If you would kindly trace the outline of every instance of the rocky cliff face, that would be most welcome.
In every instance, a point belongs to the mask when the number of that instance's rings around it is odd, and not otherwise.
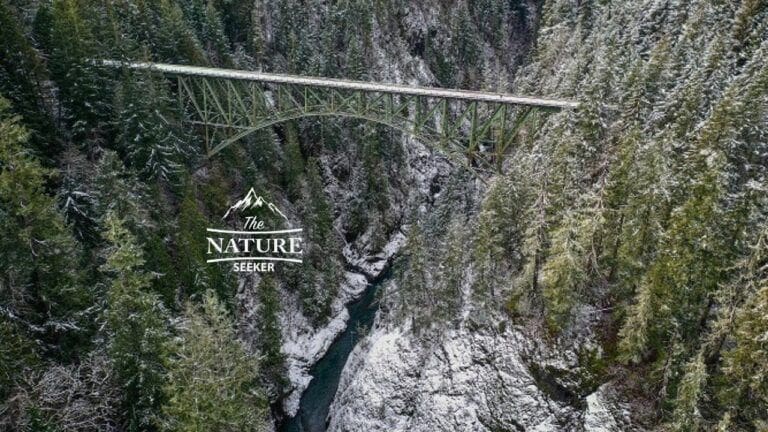
[[[426,340],[417,336],[404,325],[376,327],[369,338],[360,343],[346,364],[340,385],[330,413],[330,431],[494,431],[502,430],[531,431],[604,431],[633,430],[626,405],[618,404],[609,384],[594,389],[589,370],[581,364],[585,347],[591,347],[589,334],[575,338],[567,345],[544,345],[540,336],[534,336],[519,328],[510,328],[500,331],[474,330],[465,326],[449,330]]]

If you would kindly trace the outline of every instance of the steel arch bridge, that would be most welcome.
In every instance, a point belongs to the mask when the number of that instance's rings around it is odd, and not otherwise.
[[[99,64],[109,67],[158,72],[176,77],[179,102],[186,115],[186,121],[204,129],[206,154],[209,159],[234,143],[257,131],[283,122],[305,118],[330,116],[359,119],[388,126],[438,149],[454,159],[476,167],[485,166],[500,170],[505,156],[522,128],[534,129],[542,123],[547,112],[579,108],[578,102],[564,100],[514,96],[509,94],[412,86],[202,67],[145,62],[125,62],[103,59]]]

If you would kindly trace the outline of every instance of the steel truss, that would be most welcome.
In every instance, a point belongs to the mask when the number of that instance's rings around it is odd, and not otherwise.
[[[314,117],[346,117],[385,125],[439,150],[453,159],[476,167],[501,169],[504,160],[523,129],[533,132],[541,126],[548,112],[579,107],[577,103],[559,100],[518,97],[504,94],[395,85],[219,69],[149,63],[126,63],[103,61],[106,66],[153,70],[175,75],[179,103],[190,123],[200,127],[205,137],[206,154],[209,158],[256,131],[288,121]]]

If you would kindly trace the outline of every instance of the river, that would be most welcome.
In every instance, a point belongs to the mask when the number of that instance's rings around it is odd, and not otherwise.
[[[330,406],[335,396],[343,368],[349,355],[355,346],[367,333],[373,323],[378,306],[377,297],[377,292],[382,283],[388,278],[385,276],[367,287],[360,298],[348,304],[349,318],[346,329],[336,338],[326,353],[310,370],[310,374],[313,378],[301,398],[298,412],[295,416],[284,421],[277,430],[280,432],[326,432],[326,421]]]

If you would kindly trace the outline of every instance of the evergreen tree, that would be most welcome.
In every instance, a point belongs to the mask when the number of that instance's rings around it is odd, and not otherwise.
[[[473,253],[478,271],[477,285],[474,290],[474,296],[481,306],[486,303],[490,305],[496,301],[503,275],[501,272],[506,269],[519,267],[521,258],[518,250],[522,235],[523,224],[521,212],[525,207],[525,197],[519,186],[514,184],[510,178],[504,177],[495,181],[490,188],[483,203],[478,219],[477,237]]]
[[[462,87],[471,87],[477,83],[480,64],[481,42],[478,40],[476,28],[473,23],[466,3],[462,2],[455,10],[452,20],[452,33],[456,39],[452,41],[454,53],[458,64],[464,65],[462,76]]]
[[[13,323],[3,317],[0,320],[0,339],[3,343],[0,346],[0,407],[2,407],[6,399],[11,393],[12,389],[20,382],[24,374],[35,367],[39,363],[40,359],[33,340]]]
[[[333,250],[335,246],[333,228],[333,217],[330,205],[326,199],[322,181],[319,171],[319,167],[315,161],[312,161],[307,164],[307,176],[308,220],[311,226],[312,241],[325,251]]]
[[[463,285],[468,264],[465,249],[468,239],[464,231],[465,225],[461,220],[455,219],[448,227],[448,231],[440,252],[440,259],[436,271],[437,277],[435,282],[436,294],[436,309],[434,318],[443,322],[456,320],[460,313],[463,302]]]
[[[99,237],[97,230],[97,222],[95,218],[94,201],[94,197],[88,191],[88,185],[79,178],[78,167],[72,167],[69,163],[77,163],[82,162],[77,160],[67,161],[67,165],[62,174],[62,182],[59,194],[59,205],[63,212],[66,223],[71,227],[77,240],[87,246],[91,246],[95,244]]]
[[[201,44],[194,32],[187,24],[181,7],[178,2],[170,0],[159,0],[158,11],[160,23],[156,28],[158,41],[158,46],[153,48],[153,52],[157,55],[158,59],[166,62],[199,65],[208,64]]]
[[[287,384],[285,378],[285,357],[281,351],[282,345],[282,337],[279,316],[280,310],[279,293],[276,282],[273,277],[264,275],[258,287],[261,306],[259,325],[259,350],[262,356],[261,363],[261,368],[271,386],[275,386],[276,394],[280,394],[283,386]]]
[[[283,182],[290,198],[295,199],[301,195],[301,185],[305,164],[301,149],[298,127],[295,122],[289,122],[284,125],[285,141],[285,170],[283,174]]]
[[[406,245],[406,260],[404,264],[405,268],[399,280],[401,305],[400,310],[408,317],[412,317],[412,325],[415,331],[420,332],[430,325],[432,314],[435,308],[435,301],[428,277],[428,269],[427,254],[424,237],[419,225],[414,223],[409,232],[408,241]]]
[[[114,151],[104,151],[96,165],[96,171],[92,187],[93,192],[95,215],[102,220],[110,211],[120,216],[121,220],[131,232],[136,233],[153,226],[146,204],[149,200],[149,192],[147,186],[143,183],[130,171],[126,168],[123,162]]]
[[[25,36],[17,15],[6,2],[1,2],[0,7],[0,38],[3,42],[0,46],[0,91],[12,104],[12,109],[21,116],[22,120],[33,132],[31,136],[31,142],[35,147],[39,157],[53,157],[60,148],[58,142],[53,139],[53,125],[48,108],[45,103],[44,96],[48,90],[43,88],[43,83],[48,77],[42,60]]]
[[[672,425],[674,431],[696,431],[701,429],[703,419],[699,407],[699,403],[704,397],[705,384],[708,377],[707,368],[702,354],[700,352],[693,360],[686,365],[685,373],[678,388],[675,411],[674,409],[673,416],[674,421]]]
[[[550,235],[550,247],[541,269],[540,278],[542,293],[547,313],[547,322],[551,330],[559,332],[568,322],[572,308],[575,304],[578,297],[583,297],[586,292],[585,287],[592,276],[587,272],[597,270],[591,267],[596,261],[597,250],[594,244],[594,240],[602,223],[601,215],[599,210],[589,209],[590,211],[579,214],[567,212],[560,224]]]
[[[253,4],[251,9],[249,29],[247,43],[251,54],[259,65],[264,60],[264,56],[267,47],[265,33],[266,6],[264,0],[253,0]]]
[[[768,318],[765,313],[768,303],[768,229],[763,231],[751,248],[751,255],[741,262],[739,268],[741,275],[734,289],[747,300],[734,312],[726,311],[724,317],[733,324],[724,328],[732,348],[724,353],[723,369],[724,381],[729,384],[719,390],[719,401],[724,405],[726,413],[731,413],[735,417],[733,421],[753,422],[756,428],[761,422],[768,422],[768,417],[762,408],[768,403],[768,375],[765,368],[768,363],[768,354],[765,337],[768,331]]]
[[[117,87],[117,99],[115,105],[117,112],[116,127],[118,131],[117,141],[120,152],[124,155],[128,166],[148,179],[172,182],[176,179],[182,166],[190,157],[191,150],[185,143],[186,139],[179,126],[178,114],[171,108],[172,104],[163,81],[150,74],[136,74],[126,73],[121,84]]]
[[[181,298],[187,298],[198,295],[208,289],[213,289],[224,299],[232,299],[234,294],[234,284],[229,273],[216,266],[206,263],[207,244],[205,238],[205,230],[208,225],[208,220],[199,208],[195,188],[192,182],[188,181],[180,204],[178,220],[178,232],[176,240],[177,248],[177,263],[179,271],[179,275]]]
[[[43,168],[26,147],[29,134],[19,123],[18,117],[9,115],[9,102],[0,96],[0,197],[0,262],[4,263],[0,276],[0,295],[2,307],[21,319],[22,323],[44,340],[48,348],[65,356],[69,355],[81,338],[87,336],[90,325],[86,310],[93,302],[93,292],[81,285],[76,263],[78,248],[56,207],[55,199],[46,194],[45,184],[54,171]]]
[[[236,337],[232,322],[225,308],[217,299],[213,291],[207,291],[203,297],[201,306],[188,305],[183,321],[179,327],[180,336],[168,348],[173,354],[167,362],[168,378],[164,391],[170,396],[163,410],[163,416],[159,423],[162,431],[220,431],[224,432],[255,431],[266,431],[267,403],[260,390],[254,384],[259,372],[257,361],[246,353],[243,346]]]
[[[170,336],[167,327],[167,313],[159,297],[148,291],[150,284],[150,275],[143,270],[144,261],[142,248],[115,214],[109,212],[105,221],[106,228],[105,237],[110,245],[107,258],[102,270],[113,277],[107,296],[106,327],[109,342],[108,351],[113,363],[117,378],[123,391],[122,400],[126,421],[126,429],[132,431],[152,429],[154,418],[163,402],[164,369],[162,363],[166,354],[165,350]]]
[[[219,288],[211,283],[205,261],[206,246],[204,233],[207,225],[207,220],[199,208],[194,186],[191,181],[188,181],[180,204],[178,220],[177,249],[177,259],[179,271],[180,290],[186,298],[202,293],[207,289]]]
[[[111,114],[111,107],[103,94],[110,94],[108,82],[104,77],[89,61],[97,57],[96,41],[89,22],[84,16],[78,1],[74,0],[54,0],[52,11],[52,23],[50,40],[52,45],[48,48],[51,76],[59,87],[60,115],[71,129],[76,139],[86,140],[90,143],[103,144]]]

